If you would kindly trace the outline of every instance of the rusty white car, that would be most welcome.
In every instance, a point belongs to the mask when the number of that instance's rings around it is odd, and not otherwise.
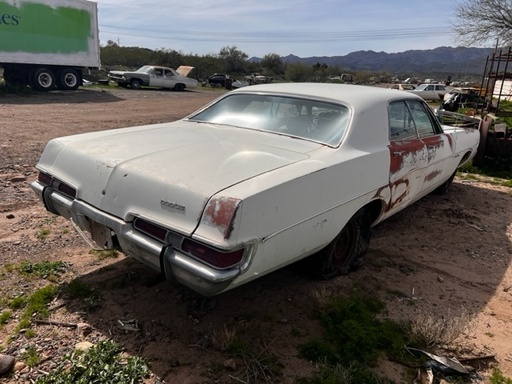
[[[109,79],[115,82],[120,86],[125,87],[129,87],[132,89],[139,89],[143,86],[156,87],[160,87],[166,89],[172,89],[178,91],[183,91],[187,88],[193,88],[198,86],[198,80],[188,77],[188,75],[194,67],[188,66],[181,66],[176,70],[171,68],[151,65],[145,65],[135,71],[110,71],[108,75]]]
[[[320,276],[332,277],[358,267],[370,240],[370,228],[433,191],[445,192],[459,166],[474,157],[480,136],[477,130],[442,126],[429,107],[418,95],[381,88],[338,84],[291,83],[256,85],[229,92],[193,114],[174,122],[89,133],[53,139],[47,145],[37,166],[39,177],[31,185],[49,211],[73,220],[101,246],[118,248],[174,280],[206,296],[214,295],[245,283],[306,257]]]

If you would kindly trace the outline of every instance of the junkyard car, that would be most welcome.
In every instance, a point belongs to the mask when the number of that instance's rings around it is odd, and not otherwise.
[[[320,276],[330,277],[357,268],[369,243],[371,227],[433,191],[444,192],[451,183],[457,167],[473,157],[479,141],[478,131],[454,127],[442,127],[424,100],[410,93],[364,86],[334,84],[292,83],[258,85],[229,92],[188,117],[175,122],[90,133],[54,139],[48,143],[37,166],[39,177],[31,185],[49,211],[68,218],[88,232],[99,246],[117,247],[158,271],[204,295],[215,295],[306,257]]]
[[[407,91],[418,95],[426,100],[430,100],[435,101],[443,100],[444,96],[447,92],[445,86],[441,84],[420,84],[413,90]]]
[[[459,108],[476,108],[483,103],[484,99],[482,95],[480,90],[476,88],[466,87],[468,88],[454,88],[448,93],[444,95],[444,99],[443,103],[440,108],[446,110],[446,111],[457,112]]]
[[[410,90],[414,90],[416,87],[414,85],[410,84],[394,84],[394,85],[390,87],[392,89],[405,91]]]
[[[221,87],[225,87],[226,83],[226,80],[230,78],[230,76],[225,74],[218,73],[214,73],[214,74],[208,77],[207,81],[209,85],[213,87],[216,86]]]
[[[125,87],[129,86],[133,89],[139,89],[143,86],[159,87],[164,88],[173,89],[177,91],[182,91],[186,88],[190,88],[197,87],[198,83],[197,80],[187,77],[193,67],[185,66],[181,66],[176,70],[170,68],[150,65],[146,65],[133,72],[121,71],[110,71],[108,75],[109,79],[115,82],[119,85]]]

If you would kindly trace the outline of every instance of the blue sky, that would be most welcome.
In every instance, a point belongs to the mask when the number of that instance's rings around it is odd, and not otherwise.
[[[431,49],[441,46],[458,46],[452,30],[455,2],[448,0],[264,0],[191,0],[187,1],[137,0],[96,0],[98,4],[100,39],[102,46],[110,39],[124,46],[137,46],[153,49],[164,48],[197,55],[216,54],[225,46],[235,46],[250,57],[274,53],[284,56],[291,54],[301,57],[342,55],[361,50],[383,51],[389,53],[401,52],[413,49]]]

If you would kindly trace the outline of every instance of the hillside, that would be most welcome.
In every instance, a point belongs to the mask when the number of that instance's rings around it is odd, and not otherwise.
[[[375,72],[382,71],[394,73],[450,73],[458,77],[462,75],[482,75],[485,68],[486,59],[492,52],[491,48],[440,47],[430,50],[410,50],[398,53],[392,53],[369,51],[356,51],[343,56],[318,56],[303,58],[293,55],[282,57],[283,63],[292,63],[301,62],[313,65],[317,63],[326,64],[330,67],[338,66],[350,71],[366,70]],[[251,61],[259,61],[259,58],[252,58]]]

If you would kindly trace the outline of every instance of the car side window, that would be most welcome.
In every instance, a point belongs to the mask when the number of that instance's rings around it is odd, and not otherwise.
[[[417,132],[419,137],[422,138],[429,137],[437,134],[437,128],[431,114],[427,109],[428,107],[423,102],[417,101],[408,101],[407,104],[410,110],[415,123]]]
[[[405,101],[397,101],[389,104],[388,109],[389,135],[390,141],[397,141],[417,139],[417,135],[413,117]]]

